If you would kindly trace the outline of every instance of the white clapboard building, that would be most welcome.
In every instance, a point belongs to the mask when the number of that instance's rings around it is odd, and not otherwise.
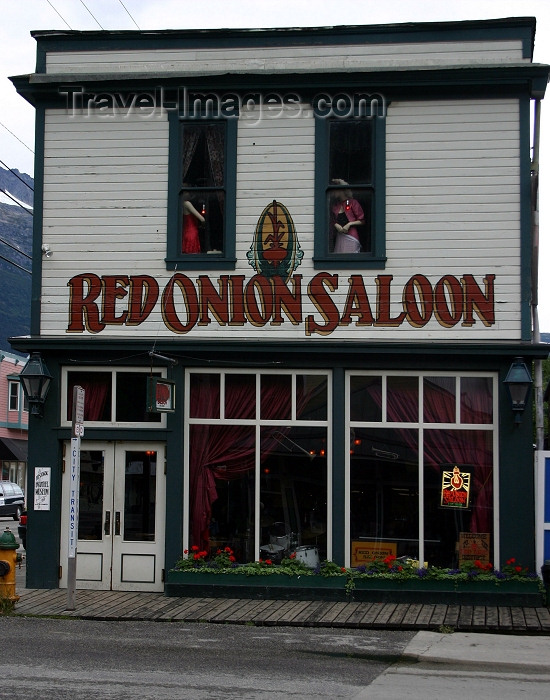
[[[11,78],[20,94],[37,108],[32,334],[12,341],[13,348],[42,360],[52,378],[47,398],[30,421],[28,583],[33,587],[67,587],[67,558],[74,545],[74,450],[79,446],[80,474],[76,580],[79,588],[164,591],[168,573],[187,549],[211,554],[228,546],[238,563],[280,559],[294,552],[313,567],[327,560],[349,567],[366,565],[374,557],[408,557],[430,565],[457,566],[479,548],[479,559],[500,566],[511,556],[535,567],[532,425],[530,403],[513,407],[506,380],[511,366],[528,369],[548,353],[533,337],[534,245],[532,210],[536,202],[534,114],[545,92],[550,67],[532,63],[535,19],[515,18],[481,21],[294,29],[159,31],[38,31],[36,73]],[[34,495],[35,477],[52,474],[47,502]],[[74,386],[85,390],[84,415],[74,417]]]

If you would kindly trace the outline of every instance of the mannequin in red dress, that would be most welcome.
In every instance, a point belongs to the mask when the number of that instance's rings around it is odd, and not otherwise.
[[[200,253],[201,249],[198,230],[199,222],[204,223],[206,218],[199,212],[189,200],[185,199],[183,203],[183,216],[182,239],[182,253],[189,254]]]

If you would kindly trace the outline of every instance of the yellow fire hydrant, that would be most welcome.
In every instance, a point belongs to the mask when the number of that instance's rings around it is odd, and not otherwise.
[[[20,598],[15,592],[16,580],[16,567],[17,555],[16,551],[19,547],[12,532],[7,528],[0,538],[0,599],[9,600],[16,603]]]

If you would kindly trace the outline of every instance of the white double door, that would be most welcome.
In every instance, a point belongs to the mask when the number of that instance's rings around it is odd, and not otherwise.
[[[82,441],[80,453],[80,487],[77,550],[76,587],[82,589],[139,591],[163,591],[165,505],[165,446],[161,443],[116,442],[98,443]],[[70,518],[69,486],[70,470],[66,466],[63,481],[61,548],[61,587],[67,587],[67,564]],[[66,455],[70,454],[70,443],[66,443]]]

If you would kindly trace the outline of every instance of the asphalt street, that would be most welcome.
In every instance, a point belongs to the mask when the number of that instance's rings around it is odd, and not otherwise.
[[[3,681],[0,687],[0,698],[64,700],[116,699],[139,698],[143,700],[188,699],[198,700],[222,698],[267,699],[354,698],[400,656],[414,632],[333,630],[312,628],[282,628],[227,625],[138,622],[108,622],[77,620],[0,617],[0,633],[3,639],[10,639],[11,658],[3,658]]]

